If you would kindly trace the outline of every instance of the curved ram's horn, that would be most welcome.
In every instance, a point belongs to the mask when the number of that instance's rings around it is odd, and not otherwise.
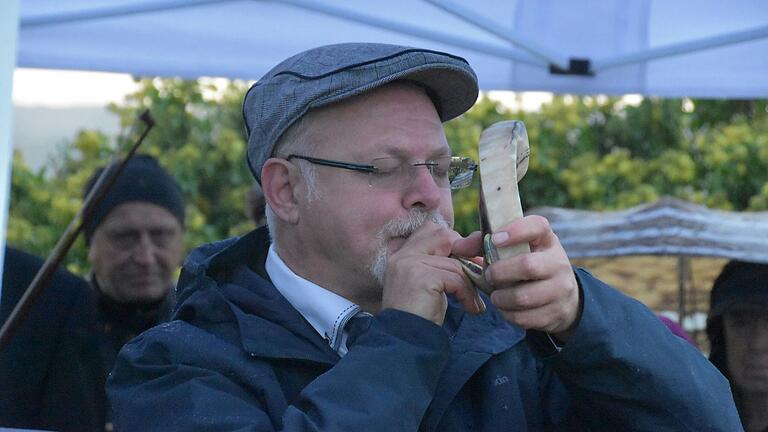
[[[481,198],[481,217],[484,218],[483,227],[485,234],[493,233],[513,221],[523,217],[523,213],[517,184],[527,172],[530,150],[525,124],[520,121],[504,121],[492,125],[482,133],[479,145],[480,170],[482,191]],[[530,252],[530,246],[526,243],[495,249],[493,260],[506,258]]]

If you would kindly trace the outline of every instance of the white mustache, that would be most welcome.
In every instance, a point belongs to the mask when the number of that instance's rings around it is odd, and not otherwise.
[[[383,240],[401,237],[408,237],[414,232],[423,226],[428,220],[445,228],[449,227],[448,223],[442,215],[437,210],[427,211],[417,208],[412,208],[406,217],[389,221],[383,226],[379,233],[379,238]]]

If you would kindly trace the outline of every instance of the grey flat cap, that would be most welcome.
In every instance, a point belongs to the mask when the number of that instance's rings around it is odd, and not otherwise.
[[[460,115],[469,109],[476,101],[478,94],[477,76],[464,58],[441,52],[395,45],[368,43],[347,43],[320,47],[300,53],[280,63],[251,87],[244,98],[243,113],[248,135],[248,149],[247,153],[249,168],[258,182],[265,161],[273,155],[275,145],[282,134],[307,111],[346,99],[397,80],[408,80],[426,88],[442,121],[447,121]]]

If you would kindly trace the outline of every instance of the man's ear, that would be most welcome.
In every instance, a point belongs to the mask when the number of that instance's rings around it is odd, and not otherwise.
[[[299,219],[299,201],[297,197],[299,190],[303,185],[303,178],[295,165],[284,159],[276,158],[270,158],[265,163],[261,172],[261,179],[264,196],[267,202],[276,216],[285,222],[293,224],[297,223]]]

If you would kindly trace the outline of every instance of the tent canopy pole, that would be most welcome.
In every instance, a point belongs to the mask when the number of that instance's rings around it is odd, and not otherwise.
[[[512,30],[506,29],[456,2],[449,0],[424,0],[447,12],[486,31],[499,37],[549,64],[554,65],[562,69],[568,69],[569,65],[569,60],[558,53],[531,40]]]
[[[756,28],[698,39],[680,43],[667,45],[605,59],[596,59],[591,62],[593,72],[599,72],[604,70],[661,58],[692,53],[692,52],[710,49],[718,47],[746,42],[759,39],[768,38],[768,25]]]

